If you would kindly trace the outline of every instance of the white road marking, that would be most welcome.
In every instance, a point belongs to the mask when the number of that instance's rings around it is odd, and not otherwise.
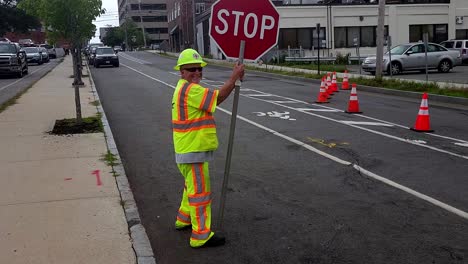
[[[393,125],[385,123],[373,122],[368,122],[352,121],[348,121],[342,120],[341,122],[345,124],[359,125],[376,126],[380,126],[393,127]]]
[[[121,56],[126,59],[140,64],[153,64],[147,61],[136,58],[124,53],[120,53],[119,56]]]
[[[0,92],[1,91],[7,88],[12,85],[17,83],[27,78],[32,74],[36,72],[45,68],[45,65],[41,67],[32,72],[30,72],[27,74],[29,75],[23,76],[23,78],[17,80],[11,83],[0,88]]]
[[[426,144],[427,142],[423,140],[417,140],[407,139],[407,141],[412,142],[423,144]]]
[[[468,220],[468,213],[423,194],[404,186],[378,175],[364,169],[356,164],[346,161],[322,151],[311,146],[305,143],[280,133],[273,130],[255,122],[238,115],[237,118],[253,125],[261,129],[271,133],[276,136],[280,137],[305,148],[311,151],[345,166],[351,166],[357,170],[361,173],[405,192],[415,196],[443,209],[450,212],[455,214],[467,220]],[[161,83],[175,90],[175,86],[169,84],[163,81],[150,76],[144,73],[124,64],[120,64],[138,73],[151,79]],[[220,107],[217,107],[217,109],[230,115],[232,115],[231,112]]]
[[[302,111],[307,111],[324,112],[342,112],[344,111],[333,109],[324,109],[308,108],[296,108],[297,110]]]
[[[282,103],[299,103],[296,101],[271,101],[269,102]]]
[[[373,120],[393,125],[397,127],[403,128],[406,129],[410,129],[409,127],[398,124],[372,117],[360,114],[354,114],[354,116],[359,116],[364,118]],[[451,137],[441,135],[434,133],[423,133],[430,136],[432,136],[447,139],[455,141],[462,143],[467,143],[468,145],[468,141]],[[312,104],[312,105],[327,109],[332,109],[338,112],[344,112],[343,110],[330,107],[320,104]],[[295,99],[278,95],[275,95],[278,97],[289,100],[297,100]],[[253,91],[258,93],[265,94],[264,92],[252,89],[247,89],[246,87],[246,90]],[[302,101],[305,104],[309,104],[308,102]]]
[[[468,143],[453,143],[456,145],[464,147],[468,147]]]

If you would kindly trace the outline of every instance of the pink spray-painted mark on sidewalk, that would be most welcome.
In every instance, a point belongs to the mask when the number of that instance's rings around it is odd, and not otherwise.
[[[98,187],[99,186],[103,185],[102,184],[100,177],[100,172],[99,170],[95,170],[91,173],[94,174],[96,177]]]
[[[72,180],[72,178],[66,178],[63,180],[67,181]]]

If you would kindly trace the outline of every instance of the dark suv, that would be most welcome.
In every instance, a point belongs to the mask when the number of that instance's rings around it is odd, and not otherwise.
[[[119,67],[119,59],[117,55],[115,53],[113,48],[111,47],[97,47],[95,53],[94,62],[94,66],[97,68],[102,65],[112,65],[115,67]]]
[[[21,48],[17,43],[0,43],[0,74],[13,74],[20,78],[24,76],[22,75],[28,73],[28,68],[26,56],[25,52]]]

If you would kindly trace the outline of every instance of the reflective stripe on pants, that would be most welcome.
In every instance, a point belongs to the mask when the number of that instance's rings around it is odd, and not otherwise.
[[[181,203],[180,205],[176,222],[176,226],[192,224],[192,234],[190,238],[190,245],[193,247],[198,247],[203,245],[214,234],[211,230],[211,199],[209,171],[208,161],[203,163],[178,164],[178,168],[184,177],[185,181],[185,186]],[[188,218],[190,219],[190,223],[187,222]]]

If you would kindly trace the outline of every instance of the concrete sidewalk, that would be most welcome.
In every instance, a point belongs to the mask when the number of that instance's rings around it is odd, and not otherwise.
[[[14,104],[0,114],[0,263],[17,264],[29,263],[40,264],[92,264],[116,264],[137,263],[137,257],[134,250],[115,177],[111,174],[112,169],[101,160],[107,151],[106,140],[103,133],[62,136],[51,135],[46,132],[52,130],[55,120],[75,117],[74,91],[72,85],[72,67],[71,56],[67,56],[59,65],[34,85]],[[91,104],[95,100],[89,77],[84,77],[85,87],[80,88],[81,101],[83,117],[97,115],[97,108]]]

